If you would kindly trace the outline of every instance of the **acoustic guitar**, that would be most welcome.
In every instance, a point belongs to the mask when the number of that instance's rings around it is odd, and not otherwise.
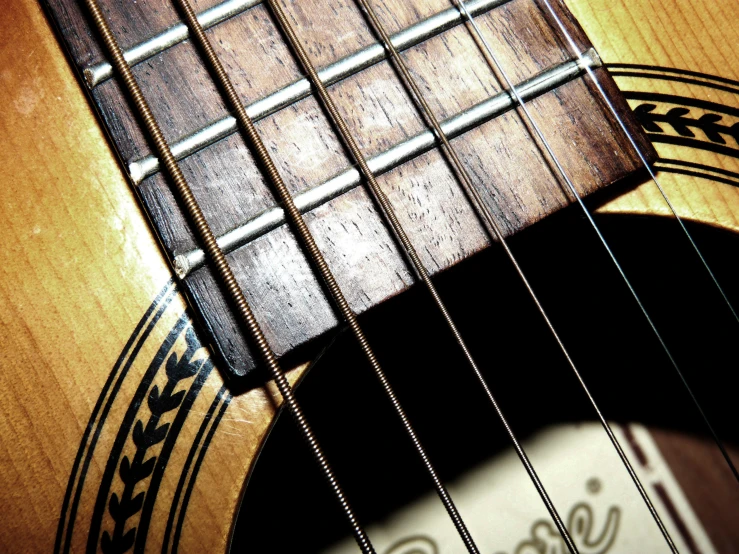
[[[344,1],[200,0],[192,8],[239,101],[231,103],[185,5],[153,0],[101,4],[68,0],[21,0],[4,5],[0,57],[2,96],[2,360],[0,396],[0,550],[4,552],[223,552],[373,552],[739,552],[739,487],[732,464],[739,464],[732,378],[736,363],[739,200],[739,68],[736,61],[739,5],[731,0],[480,0]],[[177,175],[187,182],[240,292],[234,295],[177,194]],[[105,39],[101,20],[115,38],[168,146],[159,150]],[[260,335],[240,320],[239,294],[251,307]],[[293,424],[301,405],[319,446],[305,445],[306,426]],[[279,197],[265,155],[285,184]],[[306,239],[290,212],[290,203],[305,221]],[[255,150],[247,125],[263,140],[263,154]],[[306,246],[313,239],[327,269]],[[315,465],[318,450],[329,462]]]

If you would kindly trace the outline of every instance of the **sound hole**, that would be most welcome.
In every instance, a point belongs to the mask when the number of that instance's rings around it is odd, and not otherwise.
[[[617,422],[637,422],[683,436],[706,437],[706,433],[674,371],[609,259],[578,210],[569,208],[513,238],[512,247],[607,419]],[[593,411],[547,328],[500,249],[493,248],[438,276],[436,283],[513,428],[523,441],[555,423],[594,421]],[[440,473],[448,483],[509,448],[507,436],[424,291],[417,287],[362,317],[366,332]],[[729,372],[736,367],[736,338],[739,327],[711,284],[674,221],[652,218],[600,216],[598,222],[712,421],[729,446],[739,444],[733,409],[735,399]],[[362,521],[367,527],[433,490],[412,449],[351,337],[344,333],[329,347],[298,389],[299,398]],[[348,534],[344,519],[287,414],[278,420],[251,477],[233,536],[233,552],[320,552]],[[738,489],[717,455],[708,456],[703,478],[680,468],[675,457],[663,452],[715,545],[739,544],[739,536],[730,521],[737,516]],[[739,236],[691,223],[690,228],[735,305],[739,305],[739,268],[734,262]]]

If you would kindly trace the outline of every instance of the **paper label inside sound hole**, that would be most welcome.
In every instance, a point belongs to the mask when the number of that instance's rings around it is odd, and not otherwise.
[[[600,425],[588,424],[551,427],[528,440],[524,446],[581,554],[645,554],[671,552],[664,538]],[[567,554],[567,549],[517,456],[512,451],[486,462],[447,486],[477,545],[483,554]],[[617,435],[680,553],[712,554],[716,551],[648,431],[642,426],[630,425],[628,434],[620,427],[613,425]],[[429,494],[392,515],[383,522],[369,525],[366,530],[379,554],[463,554],[466,550],[437,496]],[[348,538],[327,550],[326,554],[354,554],[358,550],[352,539]]]

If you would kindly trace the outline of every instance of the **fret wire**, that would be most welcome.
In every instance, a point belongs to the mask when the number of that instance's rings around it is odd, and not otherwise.
[[[364,554],[374,554],[374,550],[366,534],[360,525],[300,406],[288,381],[280,366],[276,356],[267,341],[223,253],[217,245],[215,237],[182,172],[178,165],[150,108],[96,0],[84,0],[94,23],[112,59],[112,63],[126,88],[145,127],[149,138],[154,145],[165,166],[199,239],[203,243],[214,268],[242,323],[253,340],[283,399],[348,520],[358,544]]]
[[[556,156],[552,148],[507,74],[504,70],[471,14],[465,10],[465,0],[449,0],[457,5],[482,43],[498,71],[516,100],[530,126],[530,131],[537,135],[554,165],[556,170],[576,199],[583,212],[645,318],[677,374],[717,446],[738,483],[739,473],[698,399],[636,291],[616,257],[577,190]],[[609,109],[616,118],[625,134],[641,160],[652,176],[678,221],[682,226],[682,221],[677,215],[659,183],[622,119],[617,112],[592,72],[590,70],[589,75]],[[548,12],[553,18],[576,56],[579,52],[574,40],[551,5],[549,0],[542,0]],[[667,540],[673,548],[675,547],[660,520],[655,518]],[[695,249],[712,278],[713,274],[694,243]],[[714,277],[714,282],[723,295],[723,291]],[[692,243],[692,238],[688,232],[687,237]],[[655,510],[652,505],[649,510]],[[653,511],[653,516],[658,515]],[[686,234],[687,230],[683,225]]]
[[[544,309],[517,262],[500,229],[487,208],[481,200],[457,154],[448,139],[402,59],[387,40],[387,35],[371,7],[366,0],[357,0],[386,46],[391,52],[393,61],[402,79],[418,108],[444,145],[443,149],[456,171],[464,188],[470,192],[476,206],[482,209],[483,220],[489,223],[496,237],[501,243],[519,275],[550,329],[590,401],[614,447],[671,549],[676,552],[674,544],[661,519],[608,423],[606,421]],[[555,511],[552,515],[570,550],[574,552],[575,546]],[[463,0],[451,0],[454,6],[456,1],[461,12],[468,21],[474,22],[465,8]],[[507,86],[515,95],[517,104],[523,107],[523,101],[512,83],[506,78]],[[492,51],[486,44],[489,51],[500,71],[502,71]]]
[[[391,37],[394,45],[401,50],[405,50],[421,43],[463,22],[463,18],[455,8],[450,8],[417,23],[399,32]],[[318,70],[319,76],[326,85],[334,84],[367,68],[386,59],[387,53],[381,45],[375,43]],[[236,132],[237,123],[234,117],[227,116],[173,143],[171,149],[177,160],[183,159],[208,146]],[[310,84],[307,79],[302,78],[246,106],[247,113],[254,121],[258,121],[287,107],[310,95]],[[129,175],[134,184],[140,184],[143,180],[159,171],[159,161],[153,154],[131,161],[127,164]],[[470,4],[471,13],[480,15],[505,4],[511,0],[473,0]]]
[[[511,95],[506,92],[502,92],[440,123],[447,138],[455,138],[506,112],[514,106]],[[440,144],[433,131],[423,131],[368,159],[367,164],[375,175],[383,174],[413,159]],[[219,236],[217,240],[224,252],[229,253],[286,223],[285,213],[278,204],[269,208],[235,228]],[[304,214],[361,185],[361,174],[356,168],[350,167],[322,183],[295,195],[294,200],[297,207]],[[576,78],[583,73],[582,64],[597,66],[600,62],[593,50],[592,54],[577,61],[566,62],[525,81],[519,85],[523,98],[534,98]],[[205,255],[201,248],[174,256],[174,265],[178,278],[183,279],[205,263]]]
[[[440,498],[470,554],[480,554],[454,503],[442,482],[372,349],[359,323],[304,220],[261,138],[211,44],[197,20],[188,0],[176,0],[213,74],[236,117],[244,137],[282,203],[301,245],[321,277],[328,293],[353,334],[394,409],[433,483]],[[278,1],[267,0],[270,7],[300,64],[309,75],[313,84],[319,83],[318,92],[327,93]],[[362,543],[354,534],[361,548]]]
[[[134,66],[166,50],[187,39],[189,35],[186,25],[179,23],[156,35],[136,45],[123,53],[124,58],[130,66]],[[198,19],[203,27],[207,29],[244,12],[253,7],[262,3],[262,0],[228,0],[198,14]],[[83,70],[83,75],[88,88],[92,89],[113,76],[113,68],[109,62],[105,61],[88,67]]]

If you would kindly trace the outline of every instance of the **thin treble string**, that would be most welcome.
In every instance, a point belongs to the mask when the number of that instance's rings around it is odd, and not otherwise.
[[[624,132],[644,166],[648,171],[652,180],[665,200],[671,211],[714,283],[735,318],[739,323],[739,316],[724,291],[684,223],[669,199],[648,161],[629,131],[624,121],[611,102],[594,73],[587,65],[585,71],[598,91],[610,111]],[[711,423],[686,379],[670,356],[680,379],[688,392],[736,480],[739,482],[739,472],[720,438]],[[573,54],[580,59],[582,55],[573,38],[548,0],[542,0],[553,19],[566,40]],[[639,304],[652,327],[663,345],[663,341],[637,297]],[[471,21],[471,16],[467,15]],[[629,283],[629,288],[633,291]]]
[[[364,554],[375,554],[374,549],[356,517],[296,399],[294,393],[262,331],[222,251],[217,244],[216,239],[181,170],[111,30],[109,25],[96,0],[85,0],[86,5],[111,57],[112,63],[123,82],[147,131],[148,135],[165,167],[197,236],[204,248],[242,323],[248,331],[272,377],[275,381],[282,397],[321,470],[350,524],[354,537]]]
[[[460,12],[472,27],[477,37],[482,43],[490,59],[515,98],[516,102],[524,113],[529,124],[543,145],[561,177],[567,185],[570,191],[575,197],[608,253],[658,338],[674,367],[679,370],[669,350],[657,330],[635,291],[609,247],[577,190],[565,171],[543,133],[531,115],[523,100],[499,61],[492,48],[482,33],[476,22],[467,9],[464,0],[450,0],[458,5]],[[625,466],[659,529],[668,545],[673,552],[678,552],[671,537],[646,490],[636,475],[630,462],[617,442],[614,445]],[[606,428],[607,433],[611,439],[610,428]]]
[[[464,0],[450,0],[456,2],[461,13],[473,28],[474,32],[481,42],[525,116],[531,128],[542,143],[557,171],[576,200],[615,266],[625,284],[633,297],[689,395],[735,478],[739,483],[739,473],[703,408],[656,326],[622,267],[618,261],[583,200],[555,154],[550,144],[545,137],[516,88],[503,68],[486,38],[482,34],[481,30],[472,16],[467,9]],[[576,48],[574,41],[547,0],[542,0],[546,5],[549,12],[555,19],[560,29],[566,36],[571,45]],[[619,118],[623,127],[633,146],[637,146],[626,129],[624,122]],[[601,89],[601,93],[605,98],[605,92]],[[585,64],[586,72],[589,68]],[[613,106],[608,102],[614,112]]]
[[[538,309],[568,362],[597,415],[607,435],[656,522],[673,553],[677,550],[661,519],[614,433],[599,408],[565,346],[512,252],[500,228],[471,181],[455,150],[449,142],[439,123],[407,68],[370,6],[365,0],[362,0],[364,12],[373,20],[373,25],[380,33],[385,47],[391,55],[396,67],[400,72],[402,79],[418,107],[442,144],[443,150],[465,190],[490,234],[499,241]]]
[[[393,407],[433,483],[436,491],[470,554],[480,554],[458,510],[420,441],[359,324],[356,315],[350,306],[315,241],[262,140],[257,131],[230,79],[202,28],[188,0],[177,0],[188,26],[206,58],[212,73],[224,93],[246,139],[268,177],[303,247],[318,271],[337,308],[355,337]],[[279,3],[269,0],[270,6],[282,30],[304,69],[310,76],[314,83],[319,82],[318,76]],[[333,113],[338,113],[333,105]]]
[[[621,116],[606,94],[595,74],[590,67],[586,66],[585,71],[601,96],[607,107],[621,128],[649,174],[650,178],[657,188],[696,254],[737,322],[739,322],[739,315],[727,295],[692,236],[664,189],[661,185],[654,170],[629,130]],[[573,55],[580,59],[582,55],[573,38],[547,0],[543,0],[547,9],[567,41]],[[735,476],[739,477],[734,469]]]

